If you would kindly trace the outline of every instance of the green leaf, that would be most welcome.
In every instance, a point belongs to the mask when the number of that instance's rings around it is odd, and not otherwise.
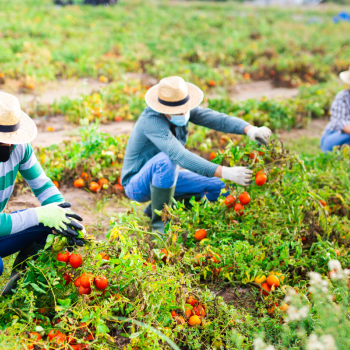
[[[57,299],[58,303],[63,306],[66,306],[67,307],[71,305],[71,300],[69,299]]]
[[[34,290],[40,293],[46,294],[48,292],[46,291],[45,291],[38,286],[38,285],[34,283],[30,283],[31,287],[32,286]]]
[[[47,237],[46,242],[44,249],[45,250],[51,247],[54,241],[55,235],[51,234],[50,233]]]
[[[142,330],[141,332],[132,333],[129,337],[129,339],[133,339],[136,338],[142,334]]]

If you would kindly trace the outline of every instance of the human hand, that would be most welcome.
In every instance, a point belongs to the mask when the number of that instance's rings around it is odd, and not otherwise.
[[[227,167],[223,166],[222,169],[222,178],[229,181],[233,182],[242,186],[246,186],[251,184],[252,182],[252,177],[253,171],[249,169],[246,167]]]

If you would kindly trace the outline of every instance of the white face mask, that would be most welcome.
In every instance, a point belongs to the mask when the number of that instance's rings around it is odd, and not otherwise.
[[[188,123],[190,116],[190,111],[187,111],[185,115],[170,115],[171,119],[170,122],[177,126],[184,126]]]

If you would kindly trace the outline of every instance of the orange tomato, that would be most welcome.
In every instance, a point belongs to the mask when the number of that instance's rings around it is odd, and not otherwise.
[[[217,83],[213,80],[209,80],[208,83],[208,84],[210,87],[214,87],[216,84]]]
[[[87,181],[91,180],[91,177],[88,173],[84,172],[83,172],[80,177],[82,179],[85,181]]]
[[[181,316],[177,316],[176,319],[176,320],[177,325],[185,325],[186,323],[185,319]]]
[[[102,178],[100,180],[99,178],[98,185],[101,187],[103,187],[103,185],[108,185],[109,182],[108,179]]]
[[[207,231],[204,229],[200,229],[196,231],[194,235],[194,238],[199,241],[200,241],[205,238],[206,238],[207,234]]]
[[[114,188],[116,192],[123,192],[124,188],[122,185],[118,184],[114,185]]]
[[[80,178],[80,179],[75,180],[74,183],[74,187],[78,188],[82,188],[85,187],[85,182],[84,180]]]
[[[98,254],[103,260],[109,260],[109,255],[107,253],[103,252],[102,252]]]
[[[90,191],[94,193],[96,193],[100,192],[101,188],[98,183],[94,182],[91,182],[89,188]]]
[[[262,289],[261,290],[262,294],[268,296],[271,291],[271,290],[270,286],[266,283],[262,283],[261,286]]]
[[[52,181],[54,185],[58,188],[59,188],[59,183],[56,181]]]
[[[278,277],[274,275],[269,275],[266,280],[266,282],[270,287],[275,286],[275,288],[279,286],[280,285],[280,281]]]
[[[199,302],[191,296],[187,299],[186,303],[192,306],[193,307]]]
[[[196,326],[201,324],[201,320],[199,316],[195,315],[193,316],[191,316],[189,320],[189,322],[188,320],[190,326]]]
[[[211,161],[216,158],[217,154],[215,152],[211,152],[209,156],[210,161]]]
[[[285,303],[278,308],[282,311],[286,311],[289,307],[289,305]]]
[[[185,316],[188,320],[193,314],[192,310],[188,307],[185,306]]]
[[[120,116],[117,116],[113,119],[117,122],[120,122],[124,119]]]
[[[256,176],[255,181],[256,185],[261,186],[263,186],[266,182],[267,180],[267,176],[264,174],[260,174]]]
[[[326,201],[322,200],[320,200],[320,204],[324,207],[327,205]]]

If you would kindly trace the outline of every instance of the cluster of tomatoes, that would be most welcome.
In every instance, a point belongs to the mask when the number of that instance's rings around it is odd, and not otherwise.
[[[92,181],[90,182],[91,178],[91,176],[87,173],[85,172],[81,174],[80,178],[76,179],[74,182],[74,187],[79,188],[84,188],[86,187],[86,183],[89,183],[88,187],[90,191],[94,193],[98,193],[102,190],[106,190],[108,189],[110,184],[109,183],[108,179],[104,178],[99,179],[98,182]],[[123,187],[121,184],[121,178],[118,178],[118,183],[115,185],[113,187],[116,192],[121,192],[123,191]]]
[[[93,283],[98,290],[105,290],[108,285],[108,279],[104,275],[100,275],[95,277],[90,273],[84,273],[75,280],[74,284],[78,289],[79,295],[90,294],[92,285]],[[80,254],[71,254],[67,251],[63,252],[65,253],[59,252],[56,259],[61,262],[69,263],[73,268],[77,268],[81,266],[83,261]],[[65,281],[65,286],[69,284],[72,279],[72,275],[67,272],[63,274],[63,278],[66,282]],[[103,260],[109,260],[108,254],[104,253],[99,253],[99,254]]]
[[[238,197],[239,202],[238,203],[236,197],[232,195],[228,195],[225,199],[225,204],[230,210],[230,208],[234,208],[234,210],[238,216],[242,216],[244,213],[244,206],[249,204],[251,199],[249,194],[246,192],[242,192]],[[236,224],[236,221],[232,223]]]
[[[171,315],[178,325],[185,325],[187,321],[187,323],[192,327],[201,325],[205,316],[205,308],[203,304],[199,301],[190,296],[187,300],[185,306],[185,308],[184,317],[175,311],[171,311]]]

